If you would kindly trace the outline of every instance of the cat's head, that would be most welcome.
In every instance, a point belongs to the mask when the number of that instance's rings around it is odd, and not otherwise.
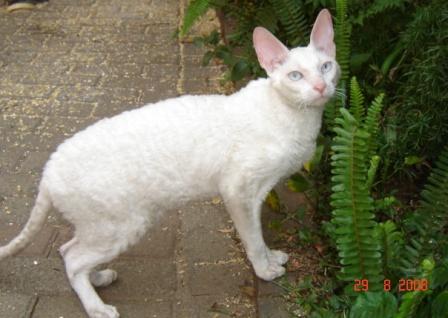
[[[311,33],[309,46],[305,47],[298,47],[290,50],[267,30],[261,27],[254,28],[253,37],[253,41],[257,56],[261,66],[265,69],[272,82],[274,88],[285,98],[294,105],[309,105],[320,106],[326,103],[335,93],[337,82],[339,78],[340,70],[335,58],[336,55],[332,19],[328,10],[324,9],[319,14],[315,22]]]

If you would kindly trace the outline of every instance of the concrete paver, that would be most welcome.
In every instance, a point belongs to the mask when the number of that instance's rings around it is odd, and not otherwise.
[[[218,92],[219,67],[199,68],[202,52],[188,43],[178,42],[172,35],[179,23],[185,2],[176,0],[51,0],[33,10],[8,13],[0,6],[0,244],[5,244],[17,234],[28,218],[43,165],[60,142],[97,120],[158,100],[186,93]],[[107,266],[119,272],[119,279],[109,287],[98,289],[104,300],[117,306],[122,317],[192,318],[197,317],[240,317],[249,318],[257,316],[256,299],[243,293],[241,286],[255,288],[255,279],[221,202],[197,202],[164,215],[157,226],[137,245]],[[66,279],[62,261],[57,252],[58,247],[71,237],[72,228],[53,210],[46,226],[29,247],[20,255],[0,263],[0,317],[65,318],[85,317],[82,307]]]

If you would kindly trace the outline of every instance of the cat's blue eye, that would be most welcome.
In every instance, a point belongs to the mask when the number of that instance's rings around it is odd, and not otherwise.
[[[298,71],[293,71],[289,73],[288,74],[289,79],[293,81],[297,81],[301,79],[303,77],[302,73],[301,73]]]
[[[329,61],[327,62],[325,62],[321,67],[321,71],[323,74],[328,72],[330,71],[332,67],[332,63]]]

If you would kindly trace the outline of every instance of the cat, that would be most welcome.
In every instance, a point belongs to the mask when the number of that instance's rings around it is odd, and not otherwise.
[[[26,246],[43,225],[52,206],[58,209],[75,228],[74,237],[60,248],[69,281],[90,318],[115,318],[120,316],[115,307],[103,303],[93,286],[107,286],[117,278],[117,273],[110,269],[95,271],[97,265],[109,262],[136,242],[156,220],[159,214],[189,201],[220,195],[244,244],[245,250],[257,276],[264,280],[270,281],[284,274],[288,255],[282,251],[270,250],[263,239],[260,217],[261,205],[266,195],[279,180],[297,171],[313,154],[325,104],[335,93],[340,71],[335,56],[334,32],[330,12],[324,8],[319,14],[314,24],[308,46],[289,49],[263,27],[256,27],[253,33],[253,41],[259,63],[268,76],[250,82],[238,92],[228,96],[219,95],[185,96],[169,99],[101,120],[63,142],[51,156],[44,168],[38,194],[30,218],[21,233],[7,245],[0,248],[0,260],[17,253]]]

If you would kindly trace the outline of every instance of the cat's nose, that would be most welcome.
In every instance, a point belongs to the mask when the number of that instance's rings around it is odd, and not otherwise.
[[[326,87],[326,84],[323,82],[318,82],[314,84],[313,89],[317,91],[321,94],[323,94],[324,91]]]

